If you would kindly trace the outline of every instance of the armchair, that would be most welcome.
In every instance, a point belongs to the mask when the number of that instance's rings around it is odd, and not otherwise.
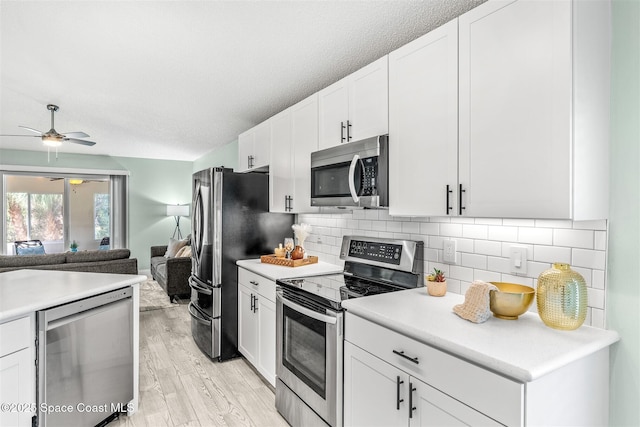
[[[167,258],[164,256],[167,250],[167,245],[151,246],[150,251],[150,267],[152,276],[167,293],[172,300],[177,296],[185,297],[189,295],[191,290],[188,284],[188,279],[191,273],[191,257],[177,257]]]

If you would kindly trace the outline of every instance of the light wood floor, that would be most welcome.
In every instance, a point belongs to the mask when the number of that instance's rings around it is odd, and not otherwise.
[[[110,423],[108,427],[166,426],[287,426],[286,421],[276,412],[273,392],[242,358],[220,363],[211,361],[198,349],[191,336],[189,316],[186,303],[174,307],[140,313],[140,392],[138,412],[131,417],[123,416],[118,420]]]

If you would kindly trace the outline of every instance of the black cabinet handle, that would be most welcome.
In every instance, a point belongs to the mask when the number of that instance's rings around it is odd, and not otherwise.
[[[253,312],[255,313],[258,309],[257,300],[258,302],[258,297],[256,296],[254,296],[254,303]]]
[[[249,155],[248,158],[248,168],[253,168],[254,166],[254,157],[253,155]]]
[[[462,184],[459,184],[459,215],[462,215],[463,213],[462,211],[466,209],[466,207],[463,207],[462,202],[462,193],[464,193],[467,191],[463,189]]]
[[[259,285],[259,282],[255,281],[251,280],[253,281],[248,282],[251,284],[257,286]]]
[[[345,129],[344,122],[341,121],[340,125],[341,127],[341,143],[345,141],[344,132]]]
[[[400,379],[400,376],[397,376],[397,410],[400,410],[400,403],[404,401],[404,399],[400,399],[400,386],[405,382]]]
[[[450,205],[450,195],[452,192],[451,188],[450,190],[450,185],[447,184],[446,187],[446,215],[450,215],[450,211],[453,209]]]
[[[418,357],[410,357],[404,354],[404,351],[398,351],[394,349],[393,352],[393,353],[398,355],[416,364],[419,364]]]
[[[254,309],[254,303],[255,305],[254,298],[255,298],[253,294],[251,294],[251,304],[250,309],[253,313]]]
[[[352,136],[350,134],[350,129],[352,125],[351,124],[349,120],[347,120],[347,143],[351,138],[352,140]]]
[[[409,418],[412,418],[412,415],[413,411],[417,409],[417,408],[413,406],[413,392],[417,390],[416,389],[410,381],[409,383]]]
[[[285,211],[291,211],[293,210],[292,203],[292,196],[286,195],[285,198]]]

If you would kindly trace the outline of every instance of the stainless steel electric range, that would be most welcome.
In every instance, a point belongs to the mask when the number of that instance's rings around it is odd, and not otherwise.
[[[337,274],[278,280],[276,306],[277,348],[276,371],[276,408],[291,425],[342,427],[343,349],[343,311],[340,302],[346,299],[402,290],[421,286],[423,270],[423,242],[407,240],[397,240],[344,235],[339,257],[345,261],[343,273]]]

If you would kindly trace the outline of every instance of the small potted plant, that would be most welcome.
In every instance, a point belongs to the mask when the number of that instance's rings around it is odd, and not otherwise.
[[[434,273],[427,275],[427,290],[429,295],[436,296],[444,296],[447,290],[447,286],[446,279],[444,273],[440,270],[434,267]]]
[[[74,239],[70,245],[70,248],[71,252],[77,252],[78,249],[78,245],[76,241]]]

